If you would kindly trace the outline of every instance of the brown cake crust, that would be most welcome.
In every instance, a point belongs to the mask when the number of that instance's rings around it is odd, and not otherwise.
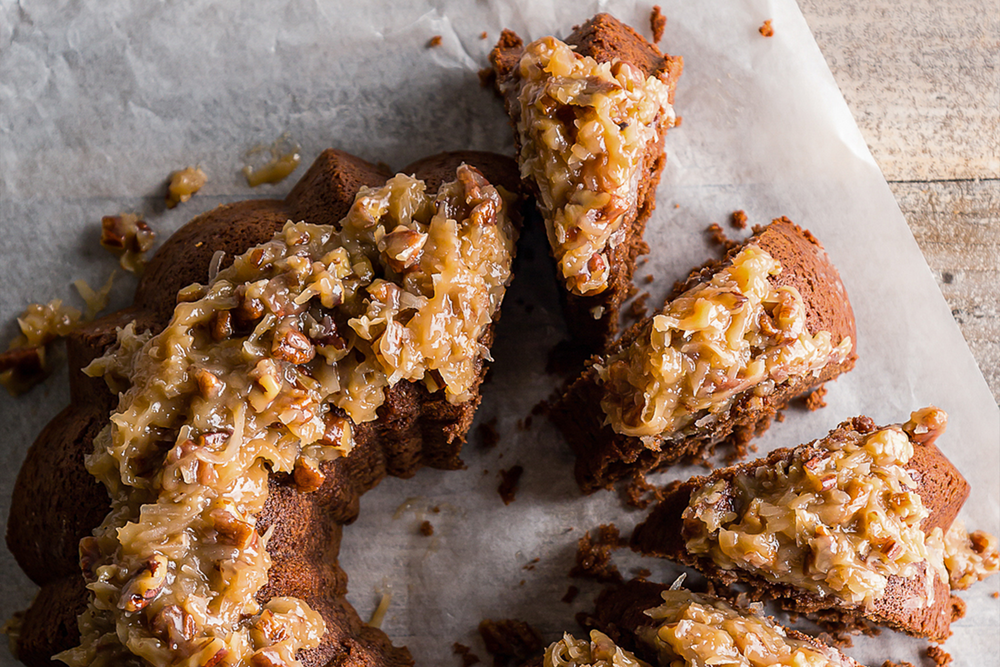
[[[610,269],[608,288],[598,295],[583,297],[561,290],[564,297],[564,310],[571,335],[589,350],[599,351],[609,344],[618,330],[620,309],[632,286],[632,276],[639,256],[649,251],[642,237],[648,219],[655,207],[655,193],[665,161],[663,142],[667,127],[665,118],[657,129],[657,139],[648,143],[641,165],[636,209],[630,212],[622,224],[625,234],[624,240],[607,252]],[[598,14],[574,30],[564,41],[576,47],[577,54],[592,57],[599,62],[619,60],[640,68],[648,76],[659,76],[669,89],[669,103],[673,103],[677,81],[683,69],[683,58],[663,54],[656,45],[650,43],[630,27],[607,14]],[[518,66],[525,44],[515,32],[504,30],[490,55],[496,89],[503,95],[506,110],[515,129],[520,115],[520,108],[515,92],[504,96],[502,91],[518,78]],[[537,195],[537,187],[527,178],[524,186]],[[592,310],[596,308],[603,308],[603,314],[598,320],[593,317]],[[520,140],[515,130],[515,143],[519,154],[521,148]]]
[[[652,582],[640,579],[634,579],[624,584],[605,588],[595,601],[595,611],[588,619],[588,624],[606,634],[618,645],[630,651],[651,664],[657,664],[657,655],[647,646],[638,640],[637,633],[640,628],[651,625],[651,618],[643,613],[662,604],[661,592],[669,589],[669,585]],[[784,628],[786,635],[793,638],[807,642],[819,649],[831,651],[831,648],[814,638],[791,629]],[[859,663],[841,653],[843,667],[861,667]]]
[[[832,621],[848,629],[863,630],[873,624],[889,627],[913,635],[942,641],[949,636],[952,617],[950,589],[948,583],[937,580],[933,605],[917,609],[908,609],[907,601],[924,599],[922,576],[905,579],[891,575],[884,595],[876,602],[873,612],[866,612],[863,607],[851,606],[830,597],[823,598],[786,584],[772,583],[760,576],[742,571],[719,569],[709,557],[688,554],[681,531],[681,516],[695,490],[706,484],[748,473],[762,465],[770,466],[790,458],[793,449],[782,448],[771,452],[766,458],[718,470],[708,477],[697,477],[668,487],[665,498],[635,530],[631,538],[631,547],[640,553],[667,558],[695,568],[712,580],[727,586],[737,583],[747,588],[751,599],[772,600],[788,611],[810,614],[824,621]],[[914,454],[906,468],[918,484],[916,490],[930,514],[920,525],[926,533],[938,527],[946,532],[969,494],[969,486],[962,476],[933,443],[914,442]],[[844,432],[871,433],[878,429],[868,417],[859,417],[841,424],[831,433]]]
[[[83,459],[117,402],[101,380],[87,377],[79,370],[116,342],[116,328],[134,320],[139,330],[161,331],[172,314],[178,289],[206,279],[214,252],[224,250],[223,268],[247,248],[268,241],[289,219],[339,226],[361,186],[380,186],[393,174],[341,151],[325,150],[284,200],[256,200],[224,205],[197,217],[174,234],[153,257],[137,290],[133,306],[81,327],[68,338],[72,403],[42,431],[29,451],[14,488],[6,543],[24,571],[42,589],[25,617],[17,648],[20,659],[27,665],[49,665],[52,654],[73,647],[79,640],[77,617],[89,599],[79,567],[78,543],[101,522],[108,510],[108,494],[84,468]],[[424,465],[446,470],[462,468],[459,454],[480,399],[478,390],[487,368],[481,361],[472,400],[454,406],[439,392],[432,395],[423,385],[403,381],[388,389],[376,421],[356,426],[355,446],[350,455],[324,464],[325,483],[315,493],[299,493],[288,475],[271,475],[269,496],[256,525],[261,535],[272,525],[276,528],[267,546],[272,559],[268,583],[257,595],[261,602],[277,596],[299,596],[324,617],[328,630],[318,648],[298,654],[303,666],[411,665],[412,660],[407,649],[393,646],[384,632],[366,625],[345,599],[347,577],[336,561],[343,525],[357,519],[360,496],[388,475],[408,478]],[[508,157],[472,151],[438,154],[402,169],[436,186],[452,178],[463,161],[481,170],[489,180],[517,194],[519,181],[516,164]],[[489,348],[493,339],[492,325],[479,340]],[[520,221],[520,210],[512,210],[517,225]]]
[[[852,352],[842,363],[826,365],[818,376],[794,377],[781,384],[769,396],[757,397],[749,393],[737,399],[726,415],[698,434],[672,443],[663,443],[659,451],[646,447],[639,438],[621,435],[604,423],[605,415],[600,405],[604,393],[592,364],[602,361],[600,356],[592,358],[584,371],[550,409],[550,416],[563,433],[576,455],[576,478],[582,490],[587,493],[612,485],[619,480],[668,466],[685,458],[702,456],[718,445],[732,440],[745,441],[766,429],[775,414],[793,399],[852,369],[856,360],[856,329],[853,313],[843,283],[819,242],[808,232],[786,218],[780,218],[763,228],[756,228],[756,233],[743,243],[731,249],[723,260],[709,263],[692,271],[688,278],[673,291],[672,298],[710,277],[727,265],[742,248],[751,243],[766,251],[782,265],[782,271],[769,279],[775,287],[794,286],[802,296],[806,311],[806,327],[812,335],[829,330],[834,347],[848,336],[853,343]],[[630,345],[649,322],[648,318],[632,326],[608,352],[614,353]]]

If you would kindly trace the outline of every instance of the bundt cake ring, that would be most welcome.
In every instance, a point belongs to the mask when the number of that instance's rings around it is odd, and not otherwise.
[[[285,200],[255,200],[223,205],[194,219],[170,238],[150,261],[132,306],[80,328],[68,339],[72,403],[46,426],[32,446],[15,485],[6,539],[20,566],[42,590],[24,616],[15,651],[27,665],[48,665],[54,655],[73,665],[130,664],[376,665],[413,664],[407,649],[393,646],[384,633],[363,623],[346,599],[346,577],[336,560],[343,526],[357,517],[360,496],[386,476],[410,477],[422,466],[454,470],[477,406],[496,319],[510,272],[520,221],[517,168],[510,158],[472,151],[437,155],[407,166],[398,176],[341,151],[325,150]]]

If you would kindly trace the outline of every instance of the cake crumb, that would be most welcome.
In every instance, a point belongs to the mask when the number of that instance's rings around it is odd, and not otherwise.
[[[1000,591],[994,591],[991,595],[992,598],[995,599],[1000,599]]]
[[[570,585],[567,590],[565,594],[560,600],[565,603],[570,604],[575,600],[581,590],[575,585]]]
[[[747,228],[748,217],[744,210],[736,210],[731,215],[731,225],[736,229],[742,230]]]
[[[773,20],[769,19],[764,21],[762,25],[759,29],[760,34],[765,37],[770,37],[774,35],[774,30],[772,26],[772,21]]]
[[[640,472],[632,476],[627,485],[623,489],[624,500],[627,505],[639,509],[644,509],[654,502],[660,502],[664,497],[663,490],[647,481],[644,473]]]
[[[509,505],[515,500],[515,496],[520,478],[524,471],[523,466],[519,465],[515,465],[507,470],[500,470],[501,482],[498,488],[498,492],[505,505]]]
[[[477,433],[481,447],[486,450],[494,448],[500,442],[500,436],[497,427],[497,418],[493,417],[487,421],[480,424],[477,428]]]
[[[902,662],[895,662],[888,660],[886,660],[881,667],[916,667],[912,663],[904,661]]]
[[[675,118],[673,125],[674,128],[678,128],[682,125],[682,121],[683,119],[681,115],[676,115]],[[679,207],[679,205],[676,206]]]
[[[654,280],[654,276],[650,275],[646,275],[643,279],[644,284],[649,284],[653,282]]]
[[[581,578],[592,578],[603,583],[621,583],[623,578],[619,570],[611,561],[611,555],[613,551],[627,546],[629,542],[621,537],[619,530],[614,524],[602,524],[593,532],[597,535],[592,538],[590,531],[579,539],[575,565],[570,572],[570,577]]]
[[[479,36],[480,40],[484,40],[488,38],[488,34],[487,31],[482,31]]]
[[[435,35],[428,41],[427,46],[429,48],[439,47],[442,43],[442,35]]]
[[[946,667],[952,664],[953,661],[952,656],[939,646],[929,646],[926,650],[926,655],[939,667]]]
[[[645,579],[649,577],[652,573],[652,571],[644,567],[642,567],[635,571],[635,577],[641,579]]]
[[[951,620],[954,622],[965,617],[967,610],[967,603],[961,598],[952,594],[950,599],[951,609]]]
[[[823,385],[810,392],[803,400],[806,407],[809,411],[816,411],[827,406],[827,404],[824,399],[828,389]]]
[[[520,664],[540,653],[543,647],[541,637],[533,627],[524,621],[512,619],[504,619],[496,621],[485,619],[479,624],[479,632],[488,653],[492,654],[494,667],[502,667],[512,661],[516,664]]]
[[[472,653],[471,648],[455,641],[452,648],[453,654],[461,657],[462,663],[462,667],[469,667],[480,662],[480,658],[476,654]]]
[[[710,237],[711,242],[722,247],[725,252],[740,245],[736,240],[729,239],[722,227],[717,223],[712,223],[707,227],[707,231]]]
[[[775,415],[774,420],[780,423],[781,423],[785,421],[785,415],[783,411],[778,411]]]
[[[660,42],[663,36],[667,21],[666,17],[662,13],[661,7],[658,5],[654,5],[650,15],[650,26],[654,43]]]
[[[646,303],[650,295],[649,292],[643,292],[631,302],[628,312],[629,316],[637,320],[645,318],[648,313],[648,309]]]
[[[523,567],[523,569],[529,571],[533,571],[540,560],[541,559],[537,557],[527,563]]]
[[[426,536],[432,536],[434,533],[434,528],[430,521],[424,519],[419,526],[419,531],[421,535]]]

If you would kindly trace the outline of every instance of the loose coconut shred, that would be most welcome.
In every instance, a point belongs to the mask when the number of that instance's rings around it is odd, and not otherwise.
[[[113,507],[102,525],[80,543],[81,564],[93,597],[80,619],[81,645],[56,657],[72,666],[261,664],[298,666],[297,651],[317,646],[325,630],[323,619],[302,600],[284,596],[259,605],[255,597],[269,576],[268,534],[258,532],[255,519],[265,504],[270,472],[292,473],[302,492],[322,485],[321,464],[351,452],[353,425],[375,419],[388,387],[402,380],[421,382],[456,404],[470,399],[487,349],[478,342],[499,306],[507,283],[516,235],[503,196],[473,168],[462,165],[455,180],[429,195],[423,182],[404,175],[359,193],[339,232],[332,227],[290,222],[269,242],[248,250],[207,284],[182,289],[171,323],[157,336],[137,333],[133,324],[119,331],[117,346],[86,369],[123,395],[86,462],[89,471],[107,487]]]

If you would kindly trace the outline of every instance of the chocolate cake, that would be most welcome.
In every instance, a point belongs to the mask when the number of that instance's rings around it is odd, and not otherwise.
[[[762,459],[716,471],[711,475],[668,486],[665,498],[632,533],[631,548],[644,554],[668,558],[697,569],[715,583],[746,591],[751,599],[773,601],[789,611],[806,614],[839,630],[858,631],[877,625],[940,641],[948,637],[953,614],[949,583],[947,541],[941,546],[942,535],[947,533],[969,493],[968,484],[934,444],[947,419],[941,411],[931,408],[916,412],[906,424],[878,428],[867,416],[840,423],[826,438],[794,449],[777,449]],[[867,485],[883,474],[873,466],[850,471],[844,485],[843,471],[826,464],[831,452],[841,447],[849,461],[851,443],[875,444],[870,451],[912,450],[912,456],[899,456],[905,482],[884,510],[872,509],[860,525],[840,516],[841,510],[849,513],[865,498],[878,498],[879,492],[866,496]],[[777,551],[750,564],[754,557],[742,555],[743,546],[767,537],[781,519],[768,506],[770,489],[786,489],[784,507],[811,508],[816,498],[850,498],[845,507],[818,507],[838,525],[832,532],[825,526],[812,527],[808,514],[800,515],[803,547],[784,548],[780,531]],[[794,495],[794,487],[780,486],[780,480],[798,474],[810,479],[814,471],[819,485],[812,498]],[[713,507],[729,511],[715,533],[707,534],[701,524],[706,500]],[[759,510],[765,518],[755,537],[744,531],[748,518]],[[919,551],[926,544],[925,559],[902,555],[914,539]],[[897,511],[909,524],[900,530],[894,520],[879,518]],[[874,585],[865,595],[853,568]],[[890,567],[906,560],[907,566],[894,575]],[[915,503],[919,512],[907,515],[907,502]],[[854,558],[855,548],[866,554],[862,561]],[[839,495],[840,488],[851,488],[849,494]],[[728,546],[712,547],[724,538]],[[855,545],[838,551],[833,545]],[[885,566],[877,578],[870,572]],[[869,538],[882,529],[884,537]],[[936,561],[941,552],[945,551],[944,562]],[[719,556],[720,547],[732,556]],[[811,549],[804,561],[799,558]]]
[[[686,281],[676,287],[661,313],[634,324],[605,354],[591,358],[582,374],[573,381],[549,413],[576,454],[576,478],[582,490],[589,493],[623,479],[671,465],[683,459],[703,457],[721,443],[745,444],[753,435],[766,429],[774,415],[794,398],[807,393],[854,367],[856,332],[853,314],[843,283],[817,239],[784,217],[762,228],[728,252],[722,261],[712,262],[692,271]],[[805,344],[796,367],[802,372],[785,373],[776,365],[769,371],[759,373],[757,384],[745,380],[749,367],[724,360],[715,380],[709,380],[701,361],[717,359],[696,346],[732,348],[728,329],[747,305],[745,290],[721,286],[721,282],[746,282],[743,271],[762,259],[770,263],[766,280],[771,292],[760,301],[762,328],[740,344],[742,359],[764,359],[774,351]],[[656,352],[682,361],[677,377],[693,383],[695,372],[703,375],[698,393],[689,395],[669,386],[647,353],[665,330],[674,336]],[[706,318],[712,328],[717,307],[730,309],[711,339],[700,340],[702,324],[686,325],[688,317]],[[782,326],[783,314],[797,309],[799,322],[776,334],[766,333]],[[657,393],[664,394],[672,390],[673,407],[660,408]],[[675,348],[691,343],[696,348],[681,358],[671,351],[671,342]],[[649,387],[636,386],[636,376],[652,377]],[[788,307],[772,305],[775,299],[788,297]],[[643,421],[651,410],[654,418],[648,423]]]
[[[109,511],[108,492],[88,473],[84,463],[118,401],[100,377],[89,377],[80,371],[115,345],[118,328],[133,324],[137,336],[163,330],[171,321],[180,291],[218,271],[236,271],[233,257],[270,240],[285,227],[287,234],[317,233],[315,228],[285,224],[292,219],[340,229],[361,187],[379,188],[393,175],[385,170],[341,151],[326,150],[284,200],[252,200],[221,206],[192,220],[169,239],[149,263],[131,307],[81,327],[69,337],[71,404],[44,429],[28,452],[14,489],[6,542],[23,570],[42,590],[24,616],[16,641],[17,657],[27,665],[48,665],[53,655],[71,648],[81,640],[76,618],[85,610],[89,594],[81,570],[94,558],[91,534]],[[254,535],[239,532],[244,523],[219,524],[220,534],[266,545],[271,564],[256,599],[260,604],[284,597],[300,599],[321,616],[327,629],[315,647],[297,653],[302,665],[412,665],[407,649],[394,647],[383,632],[364,623],[345,599],[346,576],[336,562],[342,527],[357,518],[360,496],[388,475],[410,478],[422,465],[442,469],[461,468],[459,453],[479,402],[479,387],[488,366],[477,356],[466,400],[454,401],[420,381],[400,380],[386,389],[375,419],[352,424],[352,447],[347,455],[296,468],[293,472],[268,475],[266,501],[256,518]],[[403,172],[424,180],[430,193],[458,175],[467,197],[494,197],[483,210],[461,214],[487,217],[499,201],[486,181],[516,194],[520,185],[513,160],[488,153],[459,152],[433,156],[407,166]],[[132,578],[129,590],[139,592],[118,604],[122,610],[156,605],[149,580],[156,575],[155,563]],[[190,618],[174,608],[162,610],[156,628],[169,645],[183,641]],[[289,657],[260,651],[253,664],[286,664]],[[488,322],[475,344],[488,348],[492,342],[492,325]],[[288,355],[297,349],[280,346],[275,333],[274,355]],[[521,218],[512,197],[506,210],[515,223]],[[225,652],[206,653],[206,664],[218,662]],[[401,261],[411,257],[402,252],[392,256]],[[336,346],[336,339],[327,336],[324,343]]]
[[[490,56],[496,88],[503,98],[515,132],[515,140],[525,184],[535,195],[548,228],[550,244],[565,288],[565,312],[572,337],[591,350],[599,350],[612,339],[618,328],[620,309],[629,292],[637,257],[649,250],[641,236],[655,204],[655,192],[665,160],[663,143],[666,130],[674,124],[673,94],[684,64],[680,57],[665,55],[631,28],[607,14],[598,14],[572,32],[563,43],[549,37],[526,46],[514,32],[505,29]],[[626,90],[630,101],[617,104],[614,118],[588,116],[600,95]],[[536,150],[543,133],[540,124],[562,124],[561,140]],[[582,89],[556,90],[573,77],[586,84]],[[615,154],[616,132],[633,132],[622,141],[621,155]],[[658,97],[659,108],[639,112],[644,94],[648,104]],[[588,135],[603,134],[601,147],[588,147]],[[605,175],[613,164],[626,175],[616,180]],[[599,132],[586,129],[593,124],[602,128]],[[566,159],[570,148],[578,155]],[[571,72],[557,69],[561,66],[573,68]],[[573,161],[585,152],[582,162]],[[630,140],[635,150],[627,151]]]

